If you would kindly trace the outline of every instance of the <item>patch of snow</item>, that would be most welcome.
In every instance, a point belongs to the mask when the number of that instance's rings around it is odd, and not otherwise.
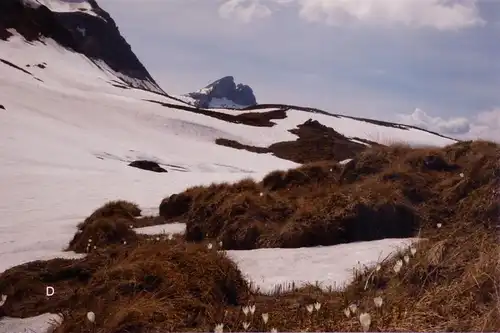
[[[185,231],[186,227],[185,223],[167,223],[169,224],[165,224],[134,229],[136,233],[141,234],[147,235],[168,234],[183,234]]]
[[[333,288],[341,288],[352,281],[353,275],[353,269],[357,266],[361,269],[365,266],[370,267],[398,251],[408,247],[418,239],[385,239],[380,241],[362,242],[321,247],[290,249],[282,249],[270,248],[242,251],[231,250],[227,252],[228,256],[236,262],[239,268],[249,281],[263,292],[270,293],[280,286],[284,286],[293,284],[297,287],[318,283],[318,286],[324,289]]]
[[[101,18],[102,18],[94,12],[91,4],[86,0],[22,0],[27,5],[36,8],[42,5],[46,7],[50,10],[54,12],[80,12],[84,13]]]
[[[226,98],[213,98],[210,100],[209,107],[212,108],[222,108],[222,109],[226,108],[241,109],[246,107],[247,106],[240,105]]]
[[[193,106],[196,102],[196,100],[189,96],[185,95],[172,95],[172,97],[173,97],[184,102],[184,104],[189,104],[187,105]],[[174,104],[175,104],[174,102],[180,103],[177,101],[173,100],[173,102],[168,101],[169,103]],[[182,102],[181,105],[183,105]]]
[[[365,142],[355,139],[351,138],[349,138],[350,141],[360,144],[367,146],[371,146]]]
[[[0,333],[49,333],[53,332],[54,328],[61,323],[62,319],[60,315],[48,313],[37,316],[26,318],[18,318],[4,317],[0,319]]]
[[[347,159],[343,160],[339,162],[338,163],[342,165],[344,165],[351,161],[353,159]]]

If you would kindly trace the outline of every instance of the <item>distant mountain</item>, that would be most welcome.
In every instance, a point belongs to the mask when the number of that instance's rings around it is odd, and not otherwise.
[[[236,84],[233,76],[227,76],[211,83],[198,91],[189,93],[180,97],[186,102],[194,106],[202,108],[218,108],[241,109],[247,107],[256,105],[257,101],[252,89],[250,86],[242,84]]]

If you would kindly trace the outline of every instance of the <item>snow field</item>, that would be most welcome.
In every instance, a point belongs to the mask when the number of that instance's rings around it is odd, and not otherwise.
[[[267,146],[276,142],[297,139],[287,131],[312,118],[346,135],[369,139],[411,140],[413,144],[447,144],[451,142],[423,131],[394,129],[348,119],[290,110],[286,119],[276,120],[277,126],[265,128],[236,124],[143,101],[148,98],[174,104],[173,100],[149,92],[113,87],[110,82],[120,80],[110,72],[100,69],[83,56],[69,52],[51,42],[27,44],[20,37],[13,37],[8,43],[0,43],[0,57],[30,71],[32,76],[0,62],[0,103],[7,108],[0,111],[0,182],[4,190],[0,192],[0,272],[31,260],[82,256],[61,252],[76,232],[76,224],[105,202],[118,199],[133,201],[150,212],[156,212],[162,198],[192,186],[225,181],[233,182],[248,177],[259,180],[270,171],[295,167],[295,163],[264,154],[256,154],[216,145],[212,141],[221,137],[256,146]],[[228,255],[235,260],[248,279],[263,291],[272,291],[278,284],[318,282],[324,287],[343,285],[349,281],[353,268],[359,263],[369,265],[412,240],[397,239],[326,247],[295,249],[263,249],[248,251],[228,251]],[[30,328],[35,332],[44,332],[39,323],[48,321],[50,314],[20,321],[6,318],[0,321],[0,333],[21,331]],[[165,175],[127,167],[130,161],[144,158],[155,160],[170,171]],[[172,224],[136,230],[147,234],[184,232],[183,224]],[[56,11],[75,10],[86,3],[69,4],[50,0]],[[24,66],[47,62],[46,69]]]

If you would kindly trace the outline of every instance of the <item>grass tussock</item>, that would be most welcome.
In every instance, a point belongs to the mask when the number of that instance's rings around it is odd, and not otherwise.
[[[260,182],[247,180],[234,184],[215,184],[205,187],[194,187],[163,200],[160,210],[163,217],[183,220],[187,222],[186,240],[196,242],[211,238],[223,242],[226,249],[249,249],[267,247],[296,247],[326,245],[389,238],[411,237],[420,232],[424,236],[435,231],[437,224],[451,224],[456,227],[469,223],[491,225],[498,215],[499,208],[492,195],[496,189],[500,173],[497,161],[500,151],[498,145],[488,142],[477,141],[459,143],[443,148],[412,148],[406,145],[376,146],[361,152],[353,159],[343,166],[333,162],[317,162],[286,171],[275,171],[269,174]]]
[[[96,210],[82,222],[78,226],[77,231],[70,243],[67,249],[78,253],[87,253],[99,248],[106,247],[111,245],[136,243],[139,239],[133,228],[151,226],[161,224],[165,221],[163,217],[155,216],[141,216],[141,210],[137,204],[121,200],[109,202]]]
[[[118,200],[116,201],[112,201],[107,203],[101,207],[95,210],[90,216],[86,218],[84,222],[78,225],[79,228],[92,221],[100,218],[121,217],[126,219],[133,220],[133,218],[141,216],[141,210],[137,204],[122,200]]]
[[[240,305],[249,295],[249,286],[234,263],[225,257],[224,253],[209,250],[204,246],[184,243],[179,239],[171,240],[144,240],[133,246],[110,247],[90,254],[85,258],[77,260],[56,259],[45,262],[35,262],[13,268],[3,273],[0,280],[0,290],[8,296],[8,300],[1,309],[3,315],[14,316],[31,316],[46,312],[63,313],[65,320],[56,332],[95,332],[93,326],[99,327],[99,332],[150,332],[155,329],[171,331],[185,330],[201,326],[208,327],[214,317],[220,316],[221,308]],[[54,288],[55,294],[49,300],[45,295],[45,288],[48,284]],[[86,314],[89,310],[96,314],[96,321],[92,325],[87,319]]]

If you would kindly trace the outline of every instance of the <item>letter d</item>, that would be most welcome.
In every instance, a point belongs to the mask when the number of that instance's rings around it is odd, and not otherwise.
[[[48,296],[49,297],[54,295],[55,291],[53,287],[49,286],[47,287],[46,288],[46,296]]]

